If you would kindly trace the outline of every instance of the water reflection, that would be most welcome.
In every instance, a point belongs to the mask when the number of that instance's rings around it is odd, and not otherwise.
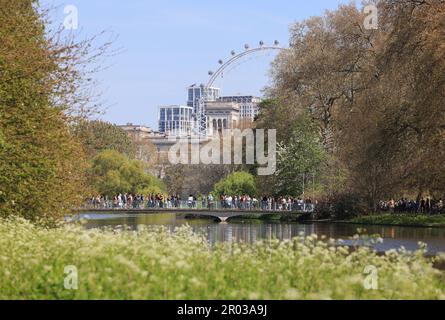
[[[140,225],[162,225],[173,231],[178,226],[188,224],[196,232],[205,235],[211,244],[219,242],[236,242],[253,243],[259,240],[270,240],[274,239],[289,240],[301,234],[308,235],[315,234],[336,239],[344,239],[346,244],[353,244],[348,239],[356,234],[358,228],[364,229],[362,225],[318,223],[303,224],[282,222],[240,221],[220,223],[207,219],[188,219],[184,216],[173,214],[145,214],[141,215],[121,214],[99,214],[92,213],[79,215],[88,220],[86,227],[91,228],[125,225],[136,230]],[[428,244],[428,254],[435,254],[439,252],[445,252],[445,228],[421,228],[374,226],[366,226],[367,234],[379,234],[384,240],[383,244],[376,244],[375,248],[379,251],[386,251],[390,249],[397,249],[403,246],[408,250],[417,250],[419,241]]]

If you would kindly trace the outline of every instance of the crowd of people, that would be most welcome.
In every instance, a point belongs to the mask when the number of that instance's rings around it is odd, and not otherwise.
[[[442,199],[435,199],[431,197],[426,197],[415,200],[404,198],[397,200],[392,199],[388,201],[380,201],[379,208],[381,211],[397,213],[414,213],[427,214],[444,213],[444,204]]]
[[[254,197],[247,195],[237,196],[225,195],[221,195],[219,200],[221,208],[232,209],[250,210],[251,209],[259,209],[267,211],[277,210],[281,211],[285,211],[302,210],[306,207],[312,206],[312,200],[308,199],[304,200],[300,198],[286,197],[282,197],[276,198],[268,196],[264,196],[260,198]],[[211,206],[214,201],[213,196],[209,194],[208,204]]]
[[[181,199],[179,196],[166,196],[162,194],[150,194],[146,195],[140,194],[132,195],[134,194],[118,194],[110,198],[109,196],[99,195],[88,199],[87,205],[94,208],[108,208],[127,209],[158,208],[167,208],[180,207]]]
[[[150,194],[146,195],[140,194],[118,194],[111,198],[102,195],[98,195],[87,200],[87,206],[93,208],[134,209],[157,208],[163,208],[218,209],[278,211],[312,211],[315,207],[316,203],[309,198],[304,200],[302,198],[282,197],[277,198],[268,196],[258,197],[247,195],[222,195],[215,198],[213,194],[205,195],[190,195],[186,198],[182,198],[178,195]],[[415,200],[404,198],[397,200],[380,201],[378,209],[383,212],[402,213],[411,213],[428,214],[445,213],[445,207],[442,199],[435,199],[431,197],[428,197]]]
[[[98,195],[87,200],[87,206],[92,208],[117,209],[133,209],[156,208],[185,208],[198,209],[196,208],[219,209],[259,210],[268,211],[291,211],[312,210],[315,204],[310,198],[304,200],[300,198],[286,197],[281,197],[277,198],[268,196],[258,197],[247,195],[222,195],[216,198],[212,194],[206,195],[189,195],[187,198],[183,199],[178,195],[150,194],[146,195],[138,194],[134,195],[130,194],[119,194],[110,198],[106,196]]]

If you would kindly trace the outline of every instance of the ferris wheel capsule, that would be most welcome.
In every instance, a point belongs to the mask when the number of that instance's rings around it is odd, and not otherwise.
[[[223,64],[223,60],[220,59],[218,62],[221,66]]]
[[[215,73],[214,72],[210,70],[209,72],[208,70],[208,75],[211,76]]]
[[[247,50],[249,50],[250,46],[247,44],[245,44],[244,48]]]
[[[275,46],[278,46],[280,44],[278,40],[275,40],[274,43]]]
[[[261,47],[264,46],[264,42],[262,41],[260,41],[259,44]]]
[[[236,53],[233,49],[231,52],[232,57],[233,56],[237,55],[236,54]]]

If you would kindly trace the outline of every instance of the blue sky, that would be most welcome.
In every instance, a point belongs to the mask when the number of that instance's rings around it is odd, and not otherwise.
[[[106,113],[101,119],[118,124],[132,123],[148,125],[157,129],[157,109],[159,105],[186,104],[186,86],[195,83],[206,83],[208,79],[207,71],[216,69],[218,65],[217,61],[229,57],[231,50],[241,51],[245,43],[255,46],[261,39],[266,43],[272,43],[276,39],[285,47],[289,41],[289,27],[293,22],[302,20],[311,16],[321,14],[327,9],[335,9],[339,3],[350,2],[339,0],[228,0],[223,1],[203,0],[182,1],[172,0],[42,0],[44,4],[56,5],[53,20],[62,24],[64,19],[63,6],[74,5],[78,8],[79,20],[79,29],[75,31],[83,35],[93,35],[103,30],[111,32],[119,36],[113,47],[123,49],[120,54],[109,59],[106,63],[111,67],[97,75],[103,94],[103,99],[107,108]],[[261,95],[261,91],[269,82],[268,74],[274,55],[271,53],[252,57],[217,81],[216,85],[220,86],[224,95],[241,94]]]

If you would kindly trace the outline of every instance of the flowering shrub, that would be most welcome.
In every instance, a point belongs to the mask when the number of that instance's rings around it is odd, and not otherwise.
[[[402,250],[388,252],[384,255],[378,255],[369,248],[363,247],[354,250],[344,247],[334,246],[335,240],[318,239],[314,236],[286,241],[259,242],[253,245],[233,244],[221,244],[211,248],[204,238],[195,234],[187,227],[177,229],[173,234],[165,228],[142,228],[138,231],[122,230],[86,230],[81,226],[72,224],[52,229],[45,229],[21,220],[10,221],[0,220],[0,299],[445,299],[445,287],[444,274],[432,267],[432,263],[423,257],[423,250],[412,254]],[[76,290],[65,289],[66,266],[76,266],[78,274],[78,285]],[[363,270],[372,265],[378,272],[378,290],[367,290],[364,284],[368,276]]]

